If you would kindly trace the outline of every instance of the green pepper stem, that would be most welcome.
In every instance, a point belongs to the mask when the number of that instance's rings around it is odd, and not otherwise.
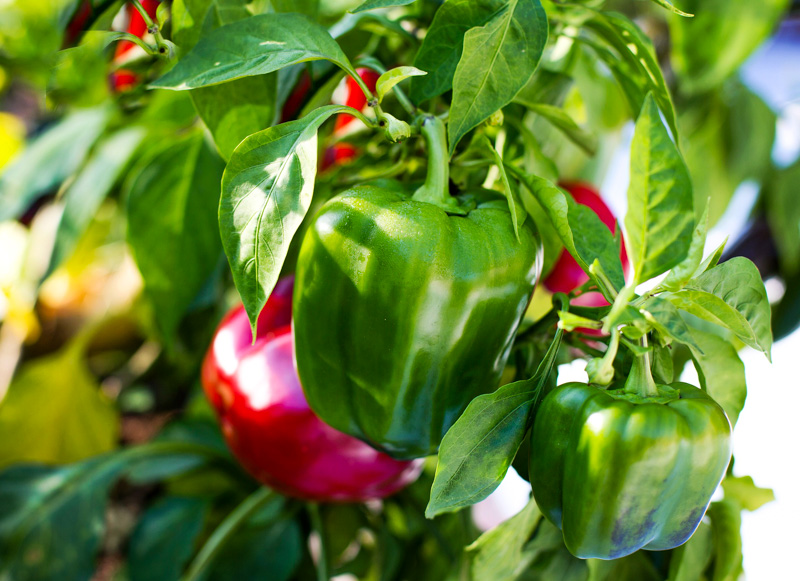
[[[652,375],[650,367],[650,351],[635,357],[633,363],[631,371],[624,386],[625,393],[637,394],[643,397],[652,397],[660,395]],[[642,337],[641,344],[644,348],[648,346],[647,336]]]
[[[427,175],[424,184],[417,189],[412,198],[417,201],[430,203],[447,209],[453,205],[454,201],[449,194],[449,167],[447,151],[447,140],[445,126],[441,120],[434,116],[426,116],[422,122],[420,131],[426,142],[428,150],[428,160]]]

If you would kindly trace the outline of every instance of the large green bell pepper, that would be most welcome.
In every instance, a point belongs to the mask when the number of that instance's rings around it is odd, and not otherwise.
[[[516,332],[540,272],[541,246],[529,220],[520,225],[517,240],[506,200],[481,196],[450,197],[444,126],[432,117],[421,128],[430,149],[427,182],[414,194],[367,186],[355,187],[330,200],[319,212],[303,241],[297,265],[293,315],[297,369],[310,406],[326,423],[398,458],[420,457],[436,452],[444,434],[475,396],[496,389]]]
[[[658,395],[645,397],[622,390],[607,391],[582,383],[570,383],[558,387],[544,398],[535,418],[530,444],[530,479],[535,500],[546,517],[562,530],[566,546],[578,558],[618,559],[639,549],[664,550],[679,546],[690,538],[705,513],[711,497],[724,475],[731,457],[730,424],[722,408],[700,389],[684,383],[658,387]]]

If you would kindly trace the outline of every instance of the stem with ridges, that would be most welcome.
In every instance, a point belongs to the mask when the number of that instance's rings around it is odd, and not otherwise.
[[[643,397],[652,397],[660,395],[652,375],[650,367],[650,355],[649,351],[642,355],[634,357],[632,368],[623,388],[626,393],[637,394]],[[648,347],[647,335],[644,335],[641,340],[642,347]]]
[[[411,198],[416,201],[430,203],[449,211],[457,207],[457,201],[449,195],[449,166],[447,150],[447,140],[444,122],[433,116],[426,116],[422,122],[420,131],[424,138],[428,149],[428,161],[427,174],[424,184],[418,188]]]

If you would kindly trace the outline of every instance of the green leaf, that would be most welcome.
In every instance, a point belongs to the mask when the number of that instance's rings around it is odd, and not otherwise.
[[[597,283],[597,278],[589,272],[589,266],[597,259],[617,291],[625,285],[620,256],[619,242],[595,213],[588,207],[575,203],[573,199],[550,182],[540,177],[527,175],[522,180],[548,216],[566,249],[576,260],[583,270]]]
[[[576,145],[582,149],[589,155],[595,155],[598,145],[598,140],[596,135],[582,128],[561,108],[550,105],[539,103],[527,103],[521,102],[531,111],[545,118],[555,127],[561,131]],[[518,98],[514,101],[520,102]]]
[[[185,138],[175,141],[155,150],[143,162],[129,186],[128,199],[128,241],[144,280],[145,290],[154,307],[158,327],[169,345],[182,317],[217,265],[221,250],[221,246],[217,225],[217,210],[219,203],[219,186],[224,166],[219,157],[211,151],[201,132],[194,132]]]
[[[400,66],[389,70],[382,74],[378,79],[376,83],[376,95],[380,103],[386,94],[397,84],[405,79],[417,76],[425,76],[427,73],[412,66]]]
[[[64,209],[59,224],[48,270],[48,275],[70,257],[78,242],[102,203],[117,181],[146,136],[146,132],[143,128],[134,126],[120,131],[102,141],[63,195]]]
[[[370,10],[389,7],[404,6],[411,4],[417,0],[366,0],[366,1],[349,11],[354,14],[365,11]]]
[[[664,336],[692,347],[697,351],[702,354],[703,350],[695,341],[688,326],[684,321],[675,305],[667,300],[655,296],[649,298],[644,302],[640,311],[644,316],[647,321],[651,323],[656,330]]]
[[[691,333],[702,351],[690,345],[692,355],[698,374],[701,386],[725,411],[732,425],[735,426],[739,415],[744,406],[747,392],[745,373],[745,368],[736,350],[730,342],[716,335],[692,328]]]
[[[791,166],[782,170],[778,170],[766,189],[766,195],[767,205],[766,212],[771,231],[779,250],[779,257],[782,269],[788,276],[800,272],[800,204],[797,199],[797,186],[800,182],[800,159]]]
[[[708,205],[706,205],[704,212],[701,218],[697,221],[688,252],[686,258],[671,270],[659,286],[664,289],[676,291],[684,287],[690,279],[702,273],[702,271],[698,272],[701,265],[706,239],[708,227]]]
[[[754,511],[766,504],[775,500],[774,491],[771,489],[761,488],[755,485],[752,477],[748,476],[740,477],[726,476],[722,483],[726,499],[736,500],[743,509],[750,511]]]
[[[277,84],[277,75],[269,74],[238,79],[224,84],[201,88],[191,92],[192,100],[201,118],[211,132],[220,154],[225,160],[229,160],[234,149],[245,138],[270,126],[275,118],[276,114]]]
[[[247,8],[248,0],[174,0],[172,7],[172,40],[177,43],[184,53],[196,45],[201,36],[220,26],[233,23],[251,16],[251,14]]]
[[[688,542],[675,549],[670,560],[668,581],[696,581],[704,578],[704,573],[713,555],[712,546],[712,530],[709,524],[701,522],[698,528]]]
[[[40,196],[56,188],[77,170],[84,161],[90,149],[98,139],[108,124],[112,111],[107,106],[83,110],[68,115],[33,141],[0,175],[0,222],[16,217],[21,214]]]
[[[503,480],[527,430],[527,422],[538,389],[534,380],[524,380],[505,385],[493,393],[480,396],[473,400],[462,415],[450,429],[442,441],[437,469],[426,514],[428,518],[474,504],[487,497]]]
[[[411,79],[410,96],[415,103],[420,103],[449,91],[453,85],[453,77],[462,54],[464,45],[464,36],[469,29],[485,25],[496,12],[502,9],[506,2],[502,0],[449,0],[438,8],[415,58],[414,67],[429,72],[426,76]]]
[[[668,0],[651,0],[655,3],[680,16],[689,17],[693,17],[694,15],[683,11],[677,8]]]
[[[715,559],[712,581],[737,581],[742,569],[741,508],[736,501],[724,500],[712,503],[707,511],[711,521]]]
[[[680,0],[684,9],[694,14],[694,18],[673,17],[669,21],[672,52],[671,62],[679,78],[678,85],[683,92],[690,94],[706,91],[718,85],[736,71],[753,51],[772,33],[789,5],[789,0],[765,0],[759,3],[746,0]]]
[[[647,97],[637,120],[631,148],[630,181],[628,192],[628,210],[625,218],[627,250],[634,268],[636,284],[659,275],[680,263],[688,256],[694,226],[693,196],[691,183],[686,165],[661,120],[658,107],[652,96]]]
[[[97,553],[103,533],[108,490],[121,467],[120,463],[94,459],[86,462],[58,468],[38,465],[21,465],[10,468],[0,473],[0,506],[4,507],[0,515],[0,580],[35,581],[43,579],[90,579],[95,571]]]
[[[742,257],[735,257],[705,272],[687,285],[687,289],[694,289],[713,294],[743,316],[746,321],[747,330],[743,333],[731,328],[745,343],[762,352],[771,360],[772,333],[771,328],[771,311],[765,288],[758,269],[749,259]]]
[[[73,462],[111,450],[116,446],[119,429],[118,416],[113,404],[100,390],[97,380],[90,372],[84,360],[86,342],[90,338],[91,328],[87,328],[62,350],[54,354],[32,360],[21,368],[12,382],[5,397],[0,404],[0,467],[22,462],[64,463]]]
[[[253,325],[275,285],[292,239],[310,206],[317,166],[317,130],[323,122],[336,113],[353,110],[342,106],[330,105],[317,109],[302,119],[272,127],[246,138],[234,151],[224,173],[219,211],[219,223],[223,245],[233,274],[234,282]]]
[[[465,411],[448,431],[441,444],[437,468],[426,513],[427,518],[468,506],[486,498],[503,480],[530,426],[531,414],[541,393],[551,376],[561,343],[563,331],[559,329],[533,376],[529,379],[504,385],[492,393],[482,395],[472,400]]]
[[[524,547],[544,517],[532,499],[521,512],[482,535],[466,549],[470,562],[470,570],[472,574],[472,579],[497,579],[512,580],[517,578],[519,574],[523,572],[528,563],[523,557]]]
[[[610,560],[590,559],[586,561],[590,573],[587,581],[663,581],[663,575],[658,571],[645,551],[639,551],[635,553],[622,558]]]
[[[198,537],[202,530],[208,510],[208,502],[202,498],[167,497],[148,509],[140,519],[130,538],[128,566],[128,571],[131,581],[155,581],[179,579],[185,565],[193,553]]]
[[[611,50],[601,46],[591,45],[601,60],[607,65],[622,89],[635,116],[642,108],[648,93],[652,93],[672,133],[678,143],[678,130],[674,105],[651,41],[638,26],[625,16],[614,12],[602,12],[586,22],[585,27],[598,35]]]
[[[536,69],[541,58],[548,36],[547,18],[539,0],[508,0],[505,7],[498,11],[485,25],[472,28],[464,35],[463,51],[457,65],[453,79],[453,95],[448,124],[449,149],[452,154],[461,138],[472,129],[512,101],[514,97],[527,83]]]
[[[523,225],[527,215],[526,211],[520,200],[516,183],[510,180],[500,155],[486,136],[482,136],[482,141],[492,154],[502,180],[503,186],[503,192],[507,199],[512,221],[513,228],[518,241],[519,241],[519,228]]]
[[[257,15],[216,29],[200,39],[196,46],[172,69],[153,83],[150,87],[177,90],[185,90],[214,85],[242,77],[266,74],[294,64],[316,60],[329,60],[356,78],[357,74],[342,50],[326,29],[305,15],[288,13]]]

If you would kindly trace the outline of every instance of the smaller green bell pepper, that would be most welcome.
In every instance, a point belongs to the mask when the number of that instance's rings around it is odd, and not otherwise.
[[[665,550],[679,546],[689,539],[699,524],[731,458],[730,423],[722,408],[703,391],[685,383],[656,387],[657,395],[643,396],[628,389],[607,391],[582,383],[570,383],[558,387],[544,398],[535,420],[530,441],[530,480],[535,500],[546,517],[562,530],[566,547],[578,558],[618,559],[640,549]]]

